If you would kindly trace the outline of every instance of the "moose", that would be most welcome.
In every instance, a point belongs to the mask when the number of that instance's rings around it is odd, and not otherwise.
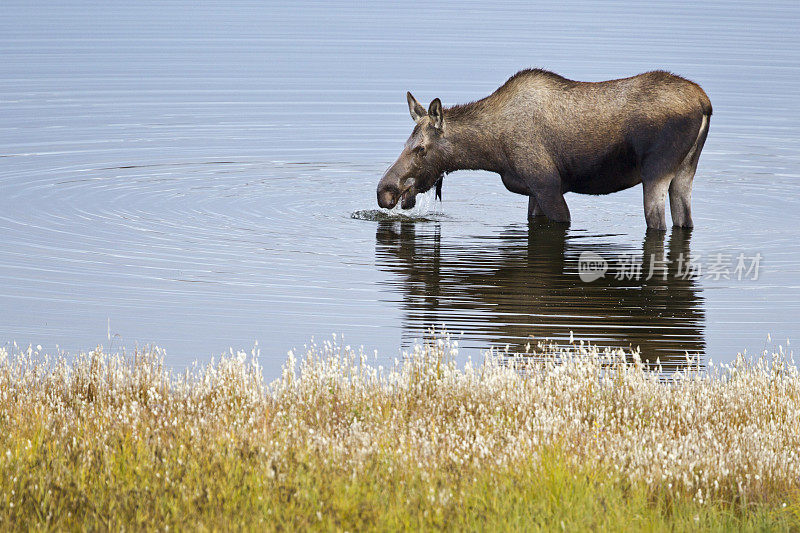
[[[697,164],[707,136],[712,108],[709,98],[699,85],[666,71],[652,71],[627,78],[598,82],[577,82],[543,69],[525,69],[514,75],[492,94],[476,102],[444,108],[439,98],[434,99],[426,110],[409,91],[406,98],[415,126],[396,162],[385,173],[377,186],[377,201],[381,208],[413,208],[416,195],[435,187],[439,198],[444,175],[457,170],[485,170],[499,174],[507,190],[528,196],[528,218],[545,217],[555,223],[570,223],[570,213],[563,195],[568,192],[595,195],[614,193],[642,183],[645,220],[649,229],[666,230],[665,204],[668,193],[672,220],[675,227],[692,228],[691,191]]]

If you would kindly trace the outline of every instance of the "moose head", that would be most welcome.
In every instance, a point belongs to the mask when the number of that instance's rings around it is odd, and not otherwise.
[[[427,112],[409,91],[407,97],[410,114],[416,124],[397,160],[384,174],[377,187],[377,199],[380,207],[392,209],[399,202],[402,209],[409,209],[415,206],[417,194],[426,192],[436,185],[437,197],[441,198],[441,185],[446,166],[446,126],[441,101],[437,98],[432,100]]]

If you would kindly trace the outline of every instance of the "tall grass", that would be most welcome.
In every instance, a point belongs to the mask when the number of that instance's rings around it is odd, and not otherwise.
[[[800,375],[782,352],[703,371],[691,367],[666,381],[623,353],[578,345],[551,358],[509,358],[489,352],[480,364],[455,365],[456,345],[444,337],[417,346],[392,368],[379,368],[364,353],[331,341],[289,357],[280,379],[265,384],[255,354],[235,353],[179,374],[166,368],[160,351],[111,356],[98,350],[68,360],[28,352],[0,353],[0,527],[20,529],[102,528],[211,529],[232,527],[345,529],[494,528],[714,529],[800,528]]]

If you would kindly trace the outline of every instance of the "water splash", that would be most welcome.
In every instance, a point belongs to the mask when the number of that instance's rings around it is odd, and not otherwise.
[[[378,209],[362,210],[356,211],[351,214],[351,218],[360,220],[381,221],[389,220],[408,221],[417,221],[421,222],[437,220],[441,218],[442,213],[436,210],[436,206],[435,189],[433,188],[425,193],[421,193],[416,196],[416,202],[414,207],[410,209],[402,209],[399,202],[393,209]]]

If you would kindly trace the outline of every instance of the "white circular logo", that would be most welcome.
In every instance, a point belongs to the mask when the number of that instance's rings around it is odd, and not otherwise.
[[[608,269],[608,262],[603,257],[596,253],[591,251],[583,251],[579,257],[578,274],[581,280],[585,282],[589,282],[602,278]]]

